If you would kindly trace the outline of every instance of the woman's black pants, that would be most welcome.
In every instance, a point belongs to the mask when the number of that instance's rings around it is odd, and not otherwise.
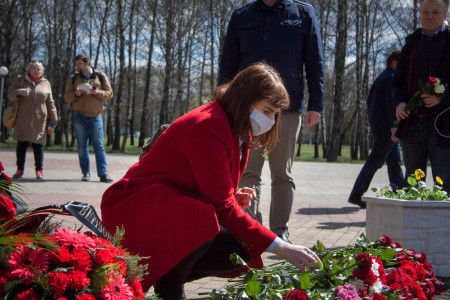
[[[25,141],[18,141],[17,144],[16,152],[17,162],[17,169],[23,171],[24,169],[26,153],[27,148],[29,144],[29,142]],[[31,143],[33,149],[35,161],[35,171],[39,171],[43,170],[43,146],[44,145],[40,144]]]
[[[242,266],[233,264],[230,259],[230,255],[235,253],[241,257],[245,262],[249,262],[252,258],[239,244],[232,236],[231,234],[222,227],[220,227],[220,233],[202,246],[190,254],[175,267],[158,280],[154,285],[154,290],[163,300],[178,300],[182,298],[184,293],[184,283],[210,276],[219,276],[229,274],[242,268]]]

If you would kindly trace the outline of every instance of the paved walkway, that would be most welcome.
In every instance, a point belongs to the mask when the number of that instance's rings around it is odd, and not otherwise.
[[[356,177],[362,165],[356,164],[344,164],[295,162],[293,168],[294,177],[297,188],[289,225],[290,229],[290,239],[296,244],[312,247],[318,239],[328,248],[342,247],[355,242],[357,237],[365,231],[365,211],[347,203],[347,199]],[[35,180],[33,152],[28,151],[25,172],[25,178],[17,181],[25,188],[24,198],[31,208],[52,204],[63,204],[72,200],[91,203],[100,212],[99,208],[102,194],[110,184],[100,182],[96,176],[95,158],[91,153],[91,182],[80,182],[82,174],[79,168],[77,154],[68,152],[45,152],[44,163],[44,173],[46,180],[42,181]],[[130,166],[138,160],[137,156],[114,154],[107,154],[108,172],[113,179],[118,180],[124,175]],[[200,293],[207,293],[214,289],[223,288],[227,283],[226,279],[212,278],[206,278],[187,284],[185,288],[188,298],[198,298]],[[270,176],[267,164],[263,169],[262,204],[264,224],[268,224],[268,214],[270,202]],[[0,160],[10,176],[15,172],[15,150],[0,150]],[[386,170],[384,166],[375,176],[371,186],[382,187],[388,183]],[[269,264],[278,260],[277,256],[266,253],[263,257],[265,263]],[[72,222],[69,226],[73,225],[73,218],[69,218],[66,222]]]

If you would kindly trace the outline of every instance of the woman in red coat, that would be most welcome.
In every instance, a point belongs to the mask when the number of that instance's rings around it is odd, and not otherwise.
[[[215,93],[215,101],[197,108],[174,121],[139,162],[132,166],[124,177],[105,191],[101,204],[102,220],[109,231],[114,232],[117,226],[125,228],[123,246],[133,253],[147,258],[144,262],[149,264],[148,273],[143,280],[144,290],[154,284],[155,290],[163,299],[181,299],[184,283],[203,277],[227,275],[240,269],[229,261],[230,254],[235,253],[255,267],[262,267],[261,254],[265,251],[270,251],[284,258],[304,271],[305,267],[317,267],[318,257],[307,248],[286,243],[243,211],[255,195],[251,188],[238,189],[238,181],[246,166],[249,147],[265,147],[270,150],[276,141],[279,113],[289,105],[288,95],[277,72],[266,64],[258,63],[238,73],[231,82],[218,88]]]

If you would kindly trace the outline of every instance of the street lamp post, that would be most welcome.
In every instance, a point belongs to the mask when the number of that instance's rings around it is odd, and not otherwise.
[[[0,120],[2,117],[2,108],[3,96],[4,78],[8,73],[8,69],[4,66],[1,66],[0,69]],[[2,133],[0,129],[0,131],[0,141],[1,139],[1,135]],[[1,125],[0,127],[1,129]]]

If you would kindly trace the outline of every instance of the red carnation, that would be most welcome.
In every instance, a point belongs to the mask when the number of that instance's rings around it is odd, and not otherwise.
[[[386,300],[386,296],[380,294],[375,292],[375,293],[370,296],[369,299],[370,300]]]
[[[39,300],[40,298],[38,294],[32,289],[34,288],[31,288],[18,294],[17,295],[14,299],[15,300]]]
[[[48,281],[50,286],[52,290],[57,296],[61,296],[63,294],[67,287],[70,282],[70,278],[69,277],[66,273],[60,272],[53,272],[48,274]]]
[[[422,282],[421,281],[420,286],[427,298],[428,299],[433,299],[435,294],[435,289],[433,283],[430,281],[425,281],[427,282]]]
[[[16,216],[15,204],[14,203],[11,199],[0,193],[0,223],[2,223],[10,220],[15,218]]]
[[[61,247],[57,249],[53,251],[52,251],[50,256],[52,261],[63,263],[67,263],[71,261],[72,260],[72,256],[70,252],[67,248],[63,247]]]
[[[3,172],[4,171],[4,167],[1,161],[0,162],[0,172]]]
[[[431,264],[427,262],[426,262],[421,265],[424,267],[426,274],[426,278],[434,278],[434,272],[432,264]]]
[[[140,299],[144,299],[145,297],[145,295],[143,291],[141,283],[137,280],[134,280],[130,285],[135,298]]]
[[[415,281],[417,281],[417,276],[414,263],[410,261],[406,260],[402,261],[401,265],[399,268],[400,271],[405,273]]]
[[[425,253],[418,253],[414,255],[414,259],[419,262],[423,264],[423,263],[427,262],[427,257]]]
[[[90,283],[90,279],[85,272],[84,272],[77,270],[73,270],[67,273],[70,278],[70,281],[68,285],[70,289],[75,290],[80,290],[89,285]]]
[[[73,265],[75,269],[85,272],[92,270],[92,262],[89,253],[83,249],[79,248],[74,248],[76,249],[73,249],[71,254],[72,256],[72,265]]]
[[[282,298],[284,299],[293,300],[307,300],[309,299],[308,296],[305,291],[296,289],[290,292],[286,295]]]
[[[396,242],[392,244],[391,243],[390,247],[395,249],[398,248],[402,248],[401,244],[398,242]]]
[[[406,260],[410,260],[409,259],[405,252],[403,251],[398,251],[400,252],[396,252],[395,255],[396,259],[400,261]]]
[[[381,243],[381,245],[386,247],[391,245],[392,244],[392,240],[389,236],[385,235],[384,235],[379,238],[379,239]]]
[[[434,278],[430,280],[433,284],[435,289],[435,291],[438,295],[439,294],[443,291],[444,286],[443,282],[440,281],[435,278]]]
[[[436,78],[430,76],[429,78],[429,82],[431,85],[435,85],[437,82]]]
[[[75,300],[94,300],[96,299],[95,296],[92,295],[87,293],[85,293],[81,295],[77,295],[75,298]]]

